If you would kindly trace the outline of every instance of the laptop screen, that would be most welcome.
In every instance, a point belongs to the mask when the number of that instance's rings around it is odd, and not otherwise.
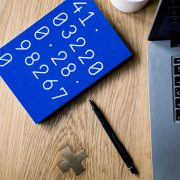
[[[179,34],[180,36],[180,0],[161,0],[159,4],[158,10],[157,10],[155,19],[149,36],[149,40],[153,41],[154,40],[168,40],[175,34]]]

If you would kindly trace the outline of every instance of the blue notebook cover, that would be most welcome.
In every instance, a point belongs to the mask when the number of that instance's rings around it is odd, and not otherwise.
[[[130,52],[108,22],[96,5],[92,0],[82,0],[78,2],[77,0],[66,0],[61,4],[37,22],[6,45],[0,49],[0,75],[24,107],[35,122],[35,123],[39,123],[80,93],[116,67],[126,59],[131,56]]]

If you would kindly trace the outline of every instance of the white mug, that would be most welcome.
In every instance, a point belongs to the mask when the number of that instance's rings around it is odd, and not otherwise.
[[[123,12],[129,13],[136,12],[140,10],[146,5],[149,0],[111,0],[112,4],[119,10]]]

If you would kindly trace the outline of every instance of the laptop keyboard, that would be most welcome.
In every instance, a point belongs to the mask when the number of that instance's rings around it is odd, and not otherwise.
[[[180,56],[175,56],[177,57],[172,57],[172,61],[173,77],[173,94],[174,96],[173,95],[174,105],[174,110],[175,120],[176,122],[180,122]]]
[[[170,23],[180,23],[180,0],[169,0],[168,13]]]

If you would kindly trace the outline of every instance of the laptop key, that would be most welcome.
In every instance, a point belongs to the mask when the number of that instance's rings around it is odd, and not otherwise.
[[[178,0],[169,0],[169,5],[172,6],[179,6],[180,5],[180,1]]]
[[[180,97],[180,88],[175,88],[175,97]]]
[[[176,121],[180,121],[180,110],[176,110]]]
[[[180,17],[170,17],[170,22],[173,23],[179,23],[180,21]]]
[[[180,99],[176,99],[175,101],[176,105],[176,108],[180,108]]]
[[[175,86],[180,86],[180,76],[176,76],[175,79]]]
[[[180,57],[175,57],[173,58],[174,60],[174,64],[180,64]]]
[[[174,17],[179,16],[180,16],[180,8],[171,7],[173,8],[169,8],[169,15],[172,17],[176,16]]]
[[[174,65],[174,74],[176,75],[180,75],[180,65],[176,65],[175,67]]]

